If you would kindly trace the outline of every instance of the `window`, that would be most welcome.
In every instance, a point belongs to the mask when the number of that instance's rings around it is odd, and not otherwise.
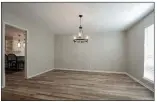
[[[145,32],[144,47],[144,77],[143,75],[144,79],[150,80],[148,81],[154,82],[154,24],[150,26],[146,28],[145,27]]]

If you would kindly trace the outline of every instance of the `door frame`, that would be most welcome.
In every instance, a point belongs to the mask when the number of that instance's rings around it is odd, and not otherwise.
[[[28,72],[27,65],[27,60],[28,62],[27,57],[27,49],[28,45],[27,47],[28,41],[28,29],[26,29],[16,25],[8,23],[8,22],[3,21],[2,24],[2,36],[1,41],[2,39],[2,45],[1,43],[2,47],[2,48],[1,52],[2,50],[1,54],[2,58],[1,56],[2,59],[1,60],[2,64],[1,62],[2,66],[2,71],[1,69],[2,73],[1,71],[2,76],[1,74],[2,79],[1,77],[2,81],[0,82],[3,82],[1,86],[3,87],[1,88],[4,88],[6,84],[5,69],[5,29],[6,25],[9,25],[14,27],[18,29],[20,29],[24,31],[25,31],[25,58],[24,73],[24,78],[27,79],[28,79],[27,72]]]

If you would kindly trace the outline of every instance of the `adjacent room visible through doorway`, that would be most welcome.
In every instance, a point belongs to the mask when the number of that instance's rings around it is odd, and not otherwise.
[[[6,86],[10,86],[8,85],[13,84],[15,80],[18,80],[15,78],[25,78],[26,76],[26,66],[25,68],[26,60],[26,34],[27,34],[26,30],[21,29],[10,25],[9,24],[5,24],[5,72]]]

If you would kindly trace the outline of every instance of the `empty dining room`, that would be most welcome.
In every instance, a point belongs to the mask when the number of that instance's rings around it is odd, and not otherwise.
[[[76,2],[26,2],[22,3],[2,2],[2,43],[3,41],[2,50],[2,67],[1,72],[2,76],[1,87],[1,100],[6,101],[44,101],[48,100],[55,101],[93,101],[97,100],[110,101],[155,101],[155,67],[154,63],[155,45],[155,2]]]

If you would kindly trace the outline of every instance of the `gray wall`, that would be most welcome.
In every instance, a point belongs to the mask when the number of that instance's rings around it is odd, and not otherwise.
[[[85,70],[108,71],[116,71],[121,72],[125,71],[125,55],[124,57],[125,49],[125,37],[123,32],[105,32],[107,33],[89,35],[91,39],[90,38],[89,43],[81,44],[76,44],[71,40],[73,40],[73,36],[63,35],[55,35],[55,68],[75,69],[76,70]]]
[[[154,12],[151,13],[146,17],[139,22],[126,32],[127,36],[126,34],[127,48],[127,59],[128,59],[127,63],[128,67],[126,68],[128,73],[130,74],[147,85],[149,87],[152,89],[154,89],[154,84],[151,83],[143,79],[144,67],[144,32],[145,28],[149,26],[154,23]]]
[[[54,68],[54,42],[53,38],[54,36],[51,32],[44,28],[43,28],[39,25],[38,25],[34,22],[29,21],[25,19],[21,18],[18,16],[12,14],[12,13],[2,10],[2,21],[11,24],[18,26],[22,28],[28,29],[27,42],[27,77],[30,77],[38,74],[49,70]],[[4,79],[4,76],[3,77]]]

